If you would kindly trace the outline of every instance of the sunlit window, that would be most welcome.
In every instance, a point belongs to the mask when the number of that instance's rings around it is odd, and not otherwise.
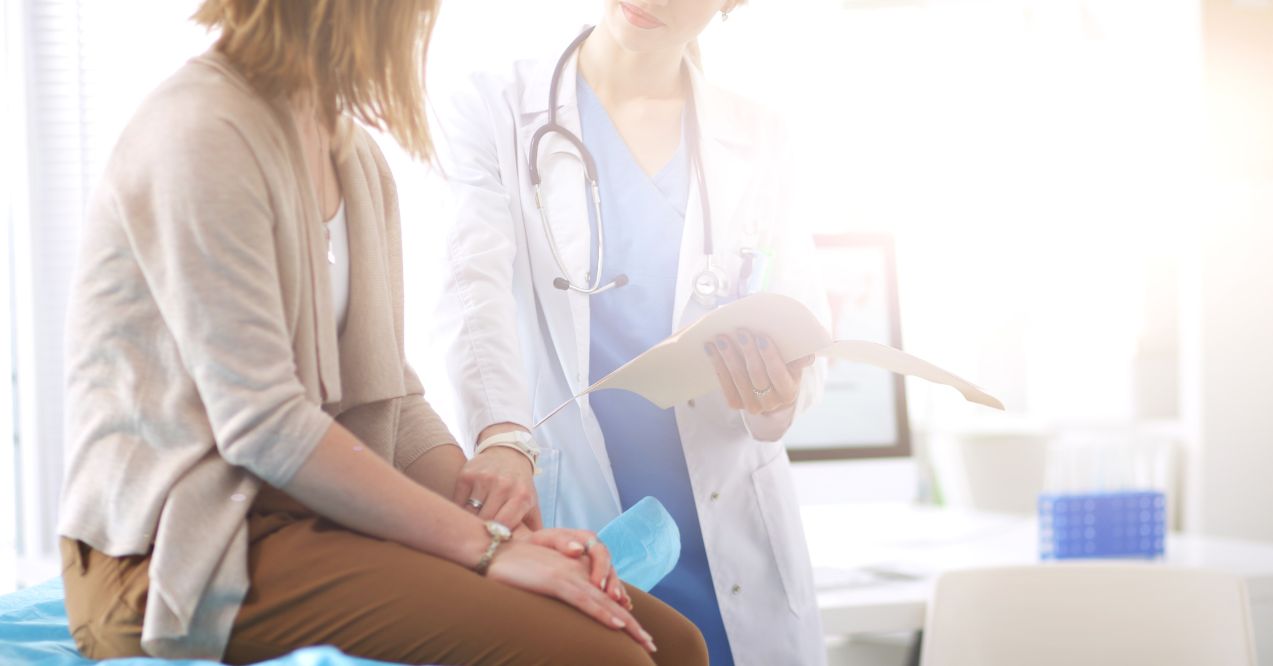
[[[898,238],[903,339],[910,350],[959,370],[1001,394],[1011,411],[1031,420],[1060,423],[1128,424],[1141,416],[1160,418],[1173,407],[1147,403],[1137,373],[1174,345],[1175,265],[1196,167],[1201,60],[1196,3],[1179,0],[967,0],[956,2],[804,0],[753,3],[704,37],[704,56],[711,76],[778,109],[788,121],[796,160],[790,176],[796,216],[820,230],[885,230]],[[913,416],[921,427],[952,427],[972,413],[953,401],[931,398],[928,386],[913,385]]]

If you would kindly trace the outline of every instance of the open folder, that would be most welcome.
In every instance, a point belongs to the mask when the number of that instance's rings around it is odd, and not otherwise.
[[[536,427],[579,397],[603,389],[623,389],[637,393],[663,409],[700,397],[718,388],[719,384],[710,357],[704,353],[704,345],[723,334],[733,335],[741,328],[763,333],[773,340],[785,361],[789,362],[812,354],[873,365],[901,375],[909,375],[956,388],[968,401],[1002,410],[1002,403],[979,387],[933,364],[889,346],[861,340],[834,340],[809,309],[793,298],[773,293],[757,293],[714,310],[612,372],[542,418]]]

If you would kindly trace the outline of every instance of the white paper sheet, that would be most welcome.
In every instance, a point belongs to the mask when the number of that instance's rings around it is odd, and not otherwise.
[[[969,401],[1002,410],[1002,403],[979,387],[935,365],[889,346],[860,340],[834,340],[811,312],[804,305],[792,298],[772,293],[758,293],[718,308],[635,358],[587,388],[571,400],[603,389],[624,389],[639,394],[663,409],[706,395],[720,386],[710,359],[703,347],[717,336],[747,329],[762,332],[771,337],[786,362],[814,354],[869,364],[903,375],[910,375],[955,388]],[[571,402],[567,401],[540,420],[537,427]]]

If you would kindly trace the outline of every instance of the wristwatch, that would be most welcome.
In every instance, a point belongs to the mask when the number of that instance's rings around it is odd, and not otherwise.
[[[477,563],[475,570],[480,575],[485,576],[500,545],[511,539],[512,535],[510,529],[502,524],[495,521],[488,521],[484,524],[488,534],[492,537],[492,541]]]
[[[540,450],[530,433],[522,430],[515,430],[489,436],[478,443],[475,450],[475,455],[493,447],[504,447],[516,450],[523,454],[530,461],[534,473],[538,474],[540,470],[537,462],[540,454]]]

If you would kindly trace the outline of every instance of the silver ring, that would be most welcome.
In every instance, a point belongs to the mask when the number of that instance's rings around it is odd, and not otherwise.
[[[484,505],[484,502],[475,498],[470,497],[470,498],[466,500],[465,504],[475,510],[480,512]]]
[[[597,537],[593,537],[584,542],[584,553],[588,554],[593,546],[595,546],[598,542]]]
[[[752,391],[755,397],[759,399],[763,399],[771,393],[773,388],[772,385],[763,389],[752,388]]]

